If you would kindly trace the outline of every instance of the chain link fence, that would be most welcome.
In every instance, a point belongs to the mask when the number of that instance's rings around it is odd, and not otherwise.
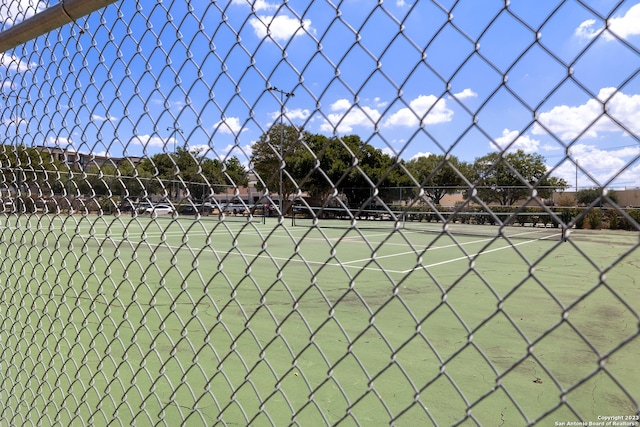
[[[638,425],[640,410],[639,219],[635,190],[640,184],[640,45],[637,4],[630,2],[549,1],[541,3],[486,1],[197,1],[63,1],[9,0],[0,6],[1,145],[0,306],[0,425]]]

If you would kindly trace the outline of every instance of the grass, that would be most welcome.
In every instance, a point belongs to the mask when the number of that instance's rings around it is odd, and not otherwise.
[[[576,230],[570,241],[489,239],[485,237],[427,234],[413,231],[326,229],[278,224],[274,218],[254,223],[164,218],[7,216],[0,230],[2,259],[0,317],[0,424],[116,423],[212,425],[217,422],[230,425],[390,425],[524,425],[535,421],[548,426],[557,421],[596,421],[598,415],[637,413],[640,389],[638,300],[638,233]]]

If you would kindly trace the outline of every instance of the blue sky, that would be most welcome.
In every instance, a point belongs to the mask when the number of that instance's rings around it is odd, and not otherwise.
[[[640,30],[640,1],[510,1],[508,8],[499,0],[385,1],[347,0],[339,2],[338,11],[327,1],[292,0],[287,2],[234,0],[224,1],[157,1],[121,1],[47,37],[40,38],[0,57],[0,76],[3,93],[11,95],[2,107],[2,125],[10,135],[17,130],[27,144],[67,146],[79,151],[116,156],[152,154],[172,150],[174,144],[205,148],[210,156],[235,155],[247,163],[251,145],[275,121],[280,120],[280,94],[266,90],[271,86],[296,94],[284,102],[285,121],[325,135],[359,134],[364,141],[402,158],[448,151],[466,162],[501,148],[543,154],[554,174],[575,185],[576,165],[565,156],[579,161],[578,186],[640,187]],[[0,21],[5,29],[48,5],[34,0],[15,0],[0,7]]]

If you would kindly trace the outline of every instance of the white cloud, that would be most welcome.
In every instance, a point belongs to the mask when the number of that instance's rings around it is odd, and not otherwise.
[[[402,108],[390,116],[384,123],[384,127],[397,126],[412,127],[446,122],[450,121],[453,115],[453,111],[447,107],[445,99],[440,99],[432,95],[421,95],[410,102],[409,107]],[[355,126],[370,128],[381,119],[381,113],[375,108],[360,105],[354,106],[346,99],[339,99],[330,105],[330,109],[336,113],[329,114],[320,128],[323,132],[334,132],[343,133],[352,132]],[[381,106],[387,105],[378,98],[375,98],[375,106]],[[463,97],[473,96],[471,90],[461,92]]]
[[[35,63],[30,63],[23,60],[15,55],[10,55],[6,53],[0,53],[0,66],[7,68],[11,71],[21,73],[19,72],[24,72],[36,67],[38,65]]]
[[[602,88],[598,95],[598,99],[589,99],[586,103],[576,106],[559,105],[539,115],[538,121],[557,136],[564,140],[570,140],[581,134],[585,137],[596,137],[603,132],[625,132],[622,128],[608,117],[614,118],[628,129],[636,134],[640,133],[640,94],[628,95],[618,91],[614,88]],[[546,134],[545,130],[540,126],[536,125],[533,129],[533,134]],[[607,115],[604,115],[605,109],[605,101]]]
[[[64,148],[69,147],[69,146],[73,147],[73,143],[71,139],[69,138],[59,136],[57,137],[49,136],[47,139],[47,145],[52,146],[58,146]],[[73,148],[70,149],[73,150]]]
[[[240,119],[237,117],[228,117],[214,124],[213,128],[225,134],[237,135],[241,132],[246,131],[246,129],[243,129],[240,123]]]
[[[346,99],[340,99],[332,104],[329,108],[333,111],[344,111],[348,110],[351,106],[351,102]]]
[[[418,152],[411,157],[410,160],[414,160],[419,158],[422,157],[428,157],[434,154],[430,152]]]
[[[171,108],[175,110],[180,110],[184,107],[186,103],[184,101],[178,100],[180,101],[171,101],[170,104]]]
[[[490,149],[494,150],[495,149],[503,150],[508,147],[507,151],[511,152],[512,151],[522,150],[529,153],[537,152],[540,144],[538,140],[533,139],[527,135],[521,135],[518,131],[514,130],[504,129],[501,136],[495,139],[490,145]]]
[[[225,147],[221,149],[214,151],[215,155],[218,159],[222,160],[226,158],[235,156],[239,159],[241,163],[247,167],[249,163],[249,158],[252,152],[252,147],[255,142],[256,141],[252,141],[251,143],[243,145],[229,144]]]
[[[93,121],[98,121],[102,122],[107,121],[115,121],[119,120],[117,118],[110,115],[105,116],[101,116],[96,114],[92,114],[91,119]]]
[[[558,151],[562,149],[564,149],[564,147],[562,147],[556,143],[557,144],[553,144],[547,143],[548,144],[544,144],[541,148],[545,151]]]
[[[478,96],[476,92],[475,92],[469,88],[465,88],[464,90],[460,92],[453,95],[453,96],[459,100],[469,98],[476,97]]]
[[[27,121],[24,118],[15,116],[14,117],[8,118],[3,119],[2,122],[5,126],[19,126],[23,124],[27,125]]]
[[[240,5],[251,6],[253,10],[257,11],[264,10],[275,10],[279,7],[277,4],[271,4],[264,0],[232,0],[232,4],[236,5]]]
[[[310,116],[310,111],[307,109],[294,109],[290,110],[286,109],[285,114],[288,118],[292,120],[297,119],[304,120]]]
[[[612,187],[622,188],[629,187],[640,188],[640,163],[637,163],[624,171],[616,180],[616,181]]]
[[[411,101],[408,108],[403,108],[390,116],[385,122],[384,126],[399,126],[414,127],[418,126],[442,123],[451,121],[453,115],[453,111],[447,107],[445,99],[439,98],[433,95],[421,95]]]
[[[303,35],[305,31],[299,31],[303,29],[307,32],[312,32],[311,20],[307,19],[301,20],[283,15],[277,16],[262,16],[250,19],[249,23],[253,28],[255,33],[259,38],[263,39],[270,35],[274,40],[281,41],[287,41],[295,36]]]
[[[155,98],[151,100],[151,104],[152,103],[156,105],[159,105],[165,108],[168,108],[174,111],[180,111],[184,107],[186,103],[185,102],[180,100],[176,101],[171,101],[165,98]]]
[[[375,97],[373,101],[374,101],[374,105],[379,108],[387,107],[388,103],[387,101],[382,101],[379,97]]]
[[[47,1],[41,0],[11,0],[13,1],[3,2],[0,5],[0,21],[4,22],[6,26],[12,26],[30,17],[47,8]]]
[[[598,29],[594,29],[593,27],[596,23],[596,19],[588,19],[590,20],[583,21],[574,32],[577,37],[585,39],[590,39],[596,36],[602,32],[602,28]]]
[[[284,114],[286,118],[285,121],[306,120],[310,115],[310,111],[307,109],[285,109]],[[275,121],[280,119],[281,113],[280,111],[275,111],[270,113],[270,117]]]
[[[575,35],[580,38],[589,39],[597,36],[602,33],[605,40],[609,41],[614,40],[618,37],[626,39],[632,36],[640,34],[640,3],[633,6],[622,16],[609,19],[608,24],[609,31],[605,31],[605,27],[594,28],[596,21],[595,19],[590,19],[582,22],[575,31]]]
[[[618,172],[626,167],[634,158],[640,154],[640,146],[630,146],[612,150],[603,150],[594,145],[578,143],[571,146],[571,157],[578,160],[579,165],[578,174],[578,188],[595,187],[607,184]],[[626,170],[606,187],[640,186],[640,164],[635,164]],[[553,171],[553,175],[565,179],[571,187],[575,187],[576,167],[572,161],[567,160],[559,167]],[[581,170],[587,170],[594,177],[595,181],[584,175]]]
[[[385,154],[386,154],[391,157],[394,158],[397,156],[397,152],[391,148],[389,147],[384,147],[380,150]]]
[[[370,128],[380,119],[381,115],[377,110],[366,106],[357,106],[353,108],[345,107],[344,100],[340,100],[334,103],[331,110],[338,111],[337,113],[329,114],[320,128],[323,132],[330,132],[347,133],[352,132],[355,126]],[[338,110],[333,109],[337,105]]]
[[[132,143],[137,145],[141,145],[147,148],[152,147],[164,147],[171,144],[174,140],[172,137],[166,140],[157,136],[143,135],[139,135],[132,138]]]

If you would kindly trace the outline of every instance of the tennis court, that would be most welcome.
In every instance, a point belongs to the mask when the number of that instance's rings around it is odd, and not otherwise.
[[[6,216],[2,218],[0,250],[3,254],[0,281],[9,285],[2,289],[0,342],[5,383],[0,398],[4,403],[0,417],[19,425],[29,419],[68,425],[79,419],[103,425],[116,419],[122,424],[169,424],[284,425],[295,421],[301,425],[522,425],[536,421],[544,425],[581,419],[594,422],[601,415],[632,415],[640,392],[638,355],[638,233],[573,229],[566,243],[550,228],[479,226],[450,225],[430,224],[428,230],[403,228],[390,222],[372,224],[335,221],[328,227],[279,219],[156,218],[117,216]],[[479,227],[488,227],[494,237],[485,236]]]

